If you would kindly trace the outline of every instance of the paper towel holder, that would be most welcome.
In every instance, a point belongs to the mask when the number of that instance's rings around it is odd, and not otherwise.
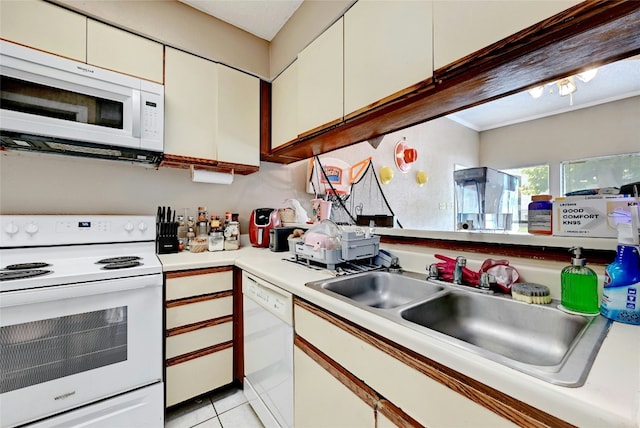
[[[214,184],[232,184],[234,177],[234,169],[232,169],[230,173],[212,171],[201,169],[196,169],[194,165],[190,165],[191,176],[192,182],[196,182]]]

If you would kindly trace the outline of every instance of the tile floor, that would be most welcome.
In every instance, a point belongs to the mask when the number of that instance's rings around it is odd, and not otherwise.
[[[263,428],[262,424],[244,397],[242,390],[236,389],[227,389],[199,399],[189,401],[169,411],[165,416],[165,428]]]

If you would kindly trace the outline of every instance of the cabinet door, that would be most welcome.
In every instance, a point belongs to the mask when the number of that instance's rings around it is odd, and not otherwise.
[[[297,64],[297,60],[286,69],[272,82],[271,123],[272,127],[271,144],[272,149],[279,147],[288,142],[297,138],[298,132],[297,119],[298,121],[297,96],[298,87]]]
[[[217,161],[259,166],[260,154],[260,83],[258,78],[222,65],[218,65],[218,116]]]
[[[343,19],[341,18],[308,46],[298,55],[297,65],[298,77],[298,134],[304,134],[323,126],[341,121],[343,116]]]
[[[353,392],[328,372],[303,351],[296,347],[294,353],[295,426],[302,427],[375,427],[374,410],[363,401]]]
[[[175,49],[167,47],[165,54],[165,153],[182,156],[215,160],[217,151],[216,143],[217,127],[217,76],[218,68],[216,63],[201,58]]]
[[[40,0],[23,0],[19,1],[0,1],[0,37],[21,44],[82,62],[86,62],[86,28],[87,18],[81,15]]]
[[[434,66],[436,70],[461,58],[560,12],[580,2],[580,0],[556,0],[552,1],[542,0],[503,1],[483,0],[470,1],[466,0],[434,1],[433,11],[434,53]]]
[[[87,63],[160,83],[163,83],[163,45],[153,41],[90,19],[87,23]]]
[[[360,0],[344,15],[344,66],[345,116],[379,101],[432,76],[432,2],[423,0],[394,1]]]

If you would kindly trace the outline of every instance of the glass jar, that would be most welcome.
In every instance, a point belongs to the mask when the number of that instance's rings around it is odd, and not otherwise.
[[[221,232],[215,232],[211,231],[209,235],[208,240],[208,250],[212,252],[215,251],[220,251],[224,250],[224,234]]]

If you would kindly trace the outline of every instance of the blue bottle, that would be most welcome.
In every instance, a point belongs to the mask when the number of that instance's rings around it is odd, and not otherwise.
[[[605,280],[602,299],[600,309],[601,314],[606,317],[619,322],[636,325],[640,325],[640,247],[633,245],[618,245],[617,250],[617,255],[615,261],[607,266],[605,270]]]

